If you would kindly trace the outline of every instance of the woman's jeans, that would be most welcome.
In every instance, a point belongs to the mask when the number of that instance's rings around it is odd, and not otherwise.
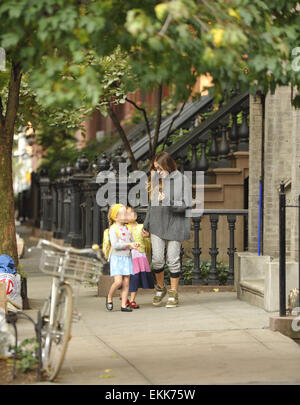
[[[180,257],[181,241],[170,241],[164,240],[160,238],[156,235],[151,234],[152,256],[152,264],[154,273],[159,273],[164,271],[165,259],[165,246],[167,242],[167,264],[170,271],[170,276],[174,278],[179,277],[180,273]]]

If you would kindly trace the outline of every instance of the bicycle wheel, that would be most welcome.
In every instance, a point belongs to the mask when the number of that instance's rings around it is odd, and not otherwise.
[[[46,311],[43,315],[42,342],[42,355],[43,367],[47,375],[48,380],[53,381],[58,374],[62,365],[65,355],[70,336],[72,320],[73,301],[72,292],[72,288],[67,284],[62,284],[59,288],[55,311],[54,321],[53,326],[50,326],[49,321],[49,315],[50,305],[46,306]]]

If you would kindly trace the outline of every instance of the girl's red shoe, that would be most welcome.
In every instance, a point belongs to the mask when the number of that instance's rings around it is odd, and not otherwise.
[[[135,303],[137,302],[133,301],[129,303],[129,307],[132,308],[137,309],[141,307],[137,304]]]
[[[130,306],[130,302],[128,298],[126,304],[126,307],[129,307]],[[122,300],[121,296],[120,299],[121,300]]]

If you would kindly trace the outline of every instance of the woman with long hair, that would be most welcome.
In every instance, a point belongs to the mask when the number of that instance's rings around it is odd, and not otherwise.
[[[191,184],[187,177],[178,171],[175,160],[166,152],[161,152],[156,154],[150,168],[150,172],[151,178],[148,185],[150,200],[145,220],[143,226],[143,235],[147,236],[151,235],[152,257],[152,266],[156,279],[155,294],[153,301],[153,306],[159,306],[167,293],[167,289],[164,283],[165,257],[165,248],[167,244],[167,264],[170,271],[170,288],[168,292],[168,299],[166,307],[175,307],[179,304],[178,297],[178,285],[180,273],[180,257],[181,241],[190,239],[190,233],[191,225],[189,213],[192,206],[192,195]]]

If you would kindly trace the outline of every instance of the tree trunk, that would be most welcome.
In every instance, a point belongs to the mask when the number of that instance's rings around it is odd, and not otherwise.
[[[15,121],[18,107],[21,76],[21,65],[13,63],[10,77],[8,98],[5,117],[4,118],[1,111],[0,124],[0,208],[0,254],[6,254],[10,256],[14,259],[16,266],[18,265],[18,260],[15,225],[14,198],[13,187],[12,164],[12,151]]]
[[[12,172],[12,150],[4,144],[0,144],[0,198],[1,202],[0,207],[0,254],[6,254],[13,257],[16,265],[18,264],[18,260],[15,225],[14,202]]]
[[[159,85],[156,101],[157,109],[157,114],[155,130],[152,146],[152,155],[150,159],[150,162],[152,162],[156,153],[156,149],[158,141],[159,133],[161,124],[162,106],[162,96],[163,86],[161,85]]]
[[[132,166],[132,170],[137,170],[137,163],[133,153],[131,149],[131,147],[125,132],[120,123],[115,113],[111,107],[108,108],[108,113],[114,124],[120,135],[124,145],[125,149],[130,160]]]

